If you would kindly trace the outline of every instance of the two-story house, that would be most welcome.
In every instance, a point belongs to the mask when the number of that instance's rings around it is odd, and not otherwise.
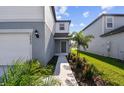
[[[20,59],[22,60],[37,59],[44,63],[46,65],[49,60],[56,54],[56,55],[61,54],[68,54],[69,50],[68,51],[69,45],[68,35],[69,31],[69,26],[71,21],[69,20],[57,20],[56,17],[54,7],[44,6],[1,6],[0,9],[0,65],[12,65],[14,61]]]
[[[83,33],[86,35],[92,34],[95,38],[89,43],[89,49],[88,47],[87,51],[101,55],[107,56],[119,59],[124,60],[124,40],[123,42],[124,38],[124,14],[103,14],[100,16],[87,26],[83,29]]]

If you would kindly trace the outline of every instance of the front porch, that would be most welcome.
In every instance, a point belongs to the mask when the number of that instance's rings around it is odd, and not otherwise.
[[[62,55],[66,55],[64,56],[68,55],[69,51],[69,40],[67,39],[55,39],[55,55],[59,56]]]

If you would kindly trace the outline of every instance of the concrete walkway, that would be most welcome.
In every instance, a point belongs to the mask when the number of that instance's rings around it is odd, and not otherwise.
[[[58,59],[55,71],[54,73],[56,76],[60,81],[62,86],[78,86],[77,82],[73,74],[69,64],[65,56],[64,55],[60,55],[58,58]]]

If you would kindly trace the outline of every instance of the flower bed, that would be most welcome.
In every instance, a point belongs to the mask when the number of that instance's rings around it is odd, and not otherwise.
[[[87,60],[85,58],[77,57],[74,53],[73,55],[72,53],[68,55],[67,58],[72,70],[74,73],[76,79],[79,85],[82,86],[82,85],[85,86],[102,86],[107,85],[107,82],[102,79],[101,77],[101,73],[96,69],[94,65],[88,64]]]
[[[42,65],[40,61],[36,60],[25,61],[21,60],[17,60],[15,64],[12,66],[8,66],[6,72],[4,69],[4,73],[1,78],[2,78],[1,82],[0,83],[1,86],[54,86],[52,85],[56,86],[60,85],[60,83],[53,75],[54,69],[56,64],[56,60],[55,59],[57,59],[58,58],[54,58],[54,60],[49,61],[51,62],[46,66]]]

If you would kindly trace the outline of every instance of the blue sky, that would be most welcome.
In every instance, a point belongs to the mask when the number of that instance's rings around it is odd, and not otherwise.
[[[120,14],[124,13],[124,6],[68,6],[70,7],[64,6],[60,6],[62,7],[57,6],[55,7],[56,15],[57,19],[60,20],[71,20],[70,31],[71,32],[75,31],[79,31],[89,24],[90,23],[100,15],[103,13],[116,13]]]

